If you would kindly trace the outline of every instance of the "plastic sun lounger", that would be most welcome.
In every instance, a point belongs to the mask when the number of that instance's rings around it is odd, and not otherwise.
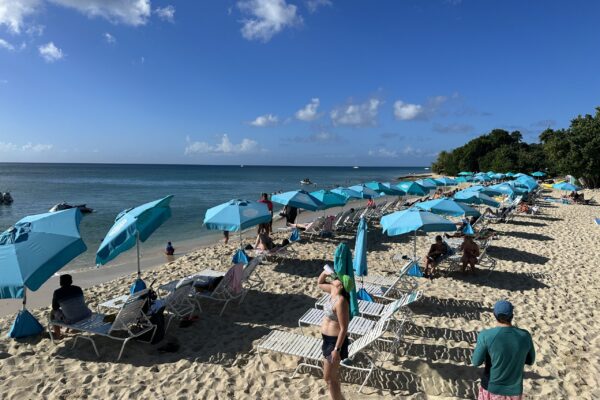
[[[147,300],[148,289],[132,294],[123,305],[113,322],[105,322],[106,315],[99,313],[93,313],[90,317],[75,323],[68,324],[56,321],[48,320],[48,329],[52,343],[55,343],[52,326],[58,326],[74,330],[76,334],[73,346],[75,346],[79,338],[89,341],[92,345],[97,356],[100,357],[93,335],[98,335],[123,342],[117,360],[121,359],[125,346],[129,341],[147,333],[153,331],[150,342],[153,340],[156,328],[142,311],[142,309]]]
[[[412,266],[414,262],[413,260],[408,260],[399,270],[397,275],[392,275],[388,276],[378,275],[377,274],[364,276],[359,278],[365,283],[391,288],[395,287],[406,275]],[[417,285],[417,281],[411,286],[411,290],[415,289]],[[393,259],[395,262],[396,258],[394,255]]]
[[[256,347],[258,356],[263,368],[265,368],[262,358],[263,351],[268,351],[290,355],[298,357],[302,359],[296,368],[292,376],[294,378],[299,369],[304,366],[323,370],[321,365],[323,358],[322,349],[322,338],[312,337],[278,330],[274,330],[261,339],[260,343]],[[365,385],[376,366],[378,352],[373,348],[373,354],[367,354],[367,350],[383,335],[387,318],[381,318],[370,331],[350,344],[348,358],[342,361],[340,365],[345,368],[365,372],[367,372],[366,376],[358,391],[360,393]],[[354,363],[351,364],[347,362],[352,359],[361,352],[369,362],[364,367]]]
[[[419,293],[407,294],[401,298],[385,306],[382,312],[377,318],[388,318],[384,329],[387,330],[390,322],[397,311],[402,310],[402,315],[400,319],[394,319],[397,323],[394,332],[398,340],[402,326],[412,315],[410,311],[404,310],[404,307],[420,298],[420,291]],[[361,317],[355,317],[350,321],[347,332],[351,335],[360,336],[364,335],[373,328],[377,321],[369,318]],[[325,316],[323,309],[311,308],[298,320],[299,326],[302,330],[302,326],[320,326]],[[390,342],[390,339],[380,338],[383,341]]]

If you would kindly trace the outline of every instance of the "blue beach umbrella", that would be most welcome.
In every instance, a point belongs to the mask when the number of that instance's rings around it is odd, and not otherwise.
[[[563,183],[554,184],[552,187],[555,189],[565,191],[577,191],[581,190],[581,188],[568,182],[561,182]]]
[[[546,176],[546,173],[539,171],[537,171],[530,174],[534,177],[542,177]]]
[[[455,179],[457,180],[454,180],[458,183],[466,183],[471,181],[473,180],[466,177],[461,176]]]
[[[471,191],[467,190],[463,190],[456,193],[454,197],[456,201],[465,203],[470,204],[482,204],[487,205],[493,207],[499,207],[500,203],[494,200],[488,196],[480,192]]]
[[[107,234],[96,253],[96,263],[103,265],[114,259],[120,254],[136,246],[137,252],[137,265],[138,279],[135,284],[135,289],[144,288],[143,283],[140,278],[141,273],[140,264],[140,255],[139,242],[145,242],[155,230],[159,228],[171,215],[170,203],[173,196],[172,194],[161,199],[146,203],[131,209],[124,210],[118,214],[113,225]]]
[[[384,186],[387,188],[387,192],[385,191],[383,192],[392,195],[402,196],[406,195],[406,193],[396,186],[392,184],[389,182],[384,182],[383,185]]]
[[[473,208],[459,202],[446,198],[440,198],[442,199],[437,199],[415,204],[416,208],[438,214],[457,217],[462,216],[480,216],[480,212]]]
[[[384,232],[389,236],[394,236],[414,232],[413,260],[416,260],[416,235],[417,231],[428,232],[447,232],[456,230],[456,225],[452,222],[438,215],[425,211],[414,208],[406,210],[399,211],[386,215],[381,218],[381,225]]]
[[[353,265],[354,270],[356,276],[365,276],[368,274],[367,261],[367,224],[364,218],[361,216],[358,227],[355,241],[355,245]]]
[[[337,187],[337,188],[331,190],[331,192],[335,193],[340,194],[348,198],[353,198],[362,199],[362,195],[359,193],[355,191],[348,188],[341,187]]]
[[[398,184],[395,186],[404,192],[409,195],[422,196],[429,194],[429,189],[413,181],[405,181]]]
[[[417,180],[414,181],[414,182],[429,190],[429,191],[434,190],[437,188],[437,184],[421,179]]]
[[[501,173],[497,173],[491,176],[491,177],[496,180],[500,180],[505,178],[506,176],[506,175]]]
[[[489,196],[494,196],[498,195],[503,194],[502,192],[497,190],[493,189],[493,186],[487,186],[477,185],[473,185],[463,190],[470,191],[480,192]]]
[[[495,172],[490,170],[490,172],[489,170],[486,174],[491,177],[496,174]]]
[[[460,176],[471,176],[474,174],[471,172],[463,171],[458,174]]]
[[[205,217],[203,223],[208,229],[233,232],[238,232],[256,225],[270,222],[272,218],[271,214],[266,204],[260,202],[234,199],[227,202],[211,208],[206,211]]]
[[[512,196],[516,193],[518,192],[517,188],[506,183],[500,183],[502,184],[498,184],[490,186],[489,189],[497,193],[505,195]],[[483,193],[487,194],[491,194],[489,193],[483,192]]]
[[[380,197],[380,193],[364,185],[353,185],[355,186],[350,186],[349,189],[350,189],[361,194],[361,197],[365,199],[370,199]]]
[[[443,176],[445,177],[436,178],[435,180],[438,182],[442,184],[442,186],[452,186],[457,185],[458,182],[455,180],[451,178],[447,177]]]
[[[425,182],[427,182],[436,186],[445,186],[444,184],[440,182],[435,179],[431,178],[426,178],[422,180]]]
[[[12,227],[0,234],[0,298],[4,299],[17,298],[23,298],[23,308],[19,313],[8,335],[15,338],[30,336],[39,333],[43,329],[39,323],[26,309],[26,289],[37,290],[52,276],[64,266],[87,249],[80,236],[79,225],[82,216],[78,209],[69,209],[64,211],[34,215],[23,218]]]
[[[314,211],[319,210],[323,208],[323,203],[309,193],[303,190],[296,190],[274,195],[273,195],[271,201],[284,205],[288,205],[292,207]]]
[[[482,175],[476,175],[473,179],[474,181],[483,182],[488,182],[492,181],[492,178],[485,174],[480,174]]]
[[[395,189],[388,183],[387,185],[383,183],[373,181],[364,184],[367,188],[371,189],[377,193],[383,193],[387,195],[399,195],[404,194],[399,190]]]
[[[348,197],[328,190],[320,190],[309,193],[323,203],[323,209],[326,209],[334,207],[344,206],[348,200]]]

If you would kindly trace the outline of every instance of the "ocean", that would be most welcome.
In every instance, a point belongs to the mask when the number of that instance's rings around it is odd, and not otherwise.
[[[305,189],[310,191],[342,185],[347,186],[373,180],[392,181],[403,175],[429,172],[423,167],[316,167],[255,166],[142,165],[122,164],[49,164],[0,163],[0,191],[10,191],[15,202],[11,205],[0,205],[0,231],[4,231],[20,219],[28,215],[46,212],[54,205],[62,201],[72,204],[85,204],[94,209],[94,213],[84,215],[81,224],[82,236],[89,250],[71,262],[67,269],[77,269],[94,266],[95,253],[104,236],[113,224],[115,216],[122,210],[172,194],[172,217],[162,226],[142,245],[143,249],[163,247],[169,240],[176,245],[182,241],[200,245],[215,240],[221,233],[207,231],[202,225],[204,214],[208,208],[235,198],[254,200],[259,198],[260,193]],[[308,177],[316,186],[302,186],[299,181]]]

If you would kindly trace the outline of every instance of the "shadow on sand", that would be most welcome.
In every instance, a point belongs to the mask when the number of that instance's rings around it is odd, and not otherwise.
[[[503,247],[495,245],[491,245],[488,249],[488,254],[494,258],[501,260],[513,262],[521,262],[531,264],[537,264],[541,265],[545,264],[550,260],[548,257],[542,256],[526,251],[513,248]]]
[[[472,320],[479,320],[483,313],[492,311],[490,307],[485,307],[483,303],[465,300],[442,298],[431,296],[423,296],[418,303],[413,304],[409,307],[417,314],[426,315],[437,317],[445,317],[454,318],[459,317]]]
[[[528,240],[547,241],[551,241],[555,239],[551,237],[546,235],[535,233],[524,232],[514,231],[507,231],[502,233],[505,235]]]

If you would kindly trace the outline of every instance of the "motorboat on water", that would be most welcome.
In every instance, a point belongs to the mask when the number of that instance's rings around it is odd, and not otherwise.
[[[303,185],[315,185],[317,184],[313,182],[308,178],[306,178],[302,180],[299,182]]]
[[[11,192],[0,192],[0,204],[8,205],[12,204],[14,200],[13,199],[10,193]]]
[[[74,208],[78,208],[82,213],[92,213],[94,209],[87,207],[87,205],[86,204],[74,205],[67,204],[66,202],[62,202],[55,205],[51,208],[50,208],[49,212],[55,212]]]

